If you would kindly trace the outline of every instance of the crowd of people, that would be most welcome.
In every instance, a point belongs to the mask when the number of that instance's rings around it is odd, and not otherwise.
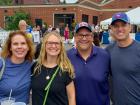
[[[74,37],[75,46],[66,52],[64,45],[63,40],[59,32],[53,29],[50,25],[46,34],[45,30],[43,36],[40,46],[40,50],[38,52],[38,56],[36,56],[36,60],[34,60],[35,52],[35,47],[32,40],[31,36],[26,30],[25,26],[27,26],[26,22],[22,19],[19,23],[19,31],[11,32],[4,45],[1,53],[0,66],[1,69],[4,65],[4,70],[0,70],[0,101],[2,98],[9,97],[10,90],[12,90],[11,97],[15,98],[17,102],[23,102],[29,105],[29,99],[30,91],[32,91],[32,105],[112,105],[140,105],[140,65],[140,53],[139,55],[140,47],[140,43],[134,40],[130,36],[131,26],[129,17],[124,12],[120,12],[113,15],[111,24],[110,28],[114,41],[104,49],[95,44],[98,35],[93,34],[92,28],[88,23],[84,22],[79,23],[75,26]],[[67,24],[66,26],[65,31],[66,41],[69,35],[69,29]]]
[[[25,20],[21,20],[20,22],[19,20],[19,30],[21,30],[27,33],[28,38],[29,36],[34,42],[34,38],[33,33],[34,32],[38,31],[39,32],[39,36],[40,40],[45,34],[46,33],[48,33],[54,31],[58,33],[62,36],[64,37],[64,43],[74,43],[74,41],[72,41],[70,42],[69,38],[75,36],[74,35],[74,33],[72,29],[71,31],[68,24],[66,24],[66,25],[62,31],[64,32],[61,32],[61,30],[58,26],[56,27],[51,26],[53,25],[49,25],[46,29],[46,26],[44,24],[41,26],[38,25],[33,27],[33,28],[27,24]],[[93,43],[97,46],[100,46],[100,44],[102,40],[102,31],[99,25],[95,25],[97,26],[91,26],[92,31],[94,35],[94,39]],[[71,35],[72,33],[72,36]]]

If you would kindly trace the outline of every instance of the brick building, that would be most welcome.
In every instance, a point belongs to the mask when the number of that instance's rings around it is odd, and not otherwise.
[[[140,6],[140,0],[80,0],[77,2],[73,4],[66,4],[62,3],[58,0],[14,0],[14,5],[12,6],[1,6],[0,9],[0,19],[1,17],[0,26],[3,27],[4,27],[5,20],[4,17],[13,15],[14,13],[15,12],[19,10],[23,10],[30,14],[32,22],[35,24],[33,25],[37,24],[41,25],[44,22],[51,25],[56,26],[64,27],[65,24],[69,24],[70,28],[73,20],[77,21],[75,22],[85,21],[91,24],[96,24],[102,20],[106,19],[110,17],[116,12],[123,11],[127,11],[133,8]]]

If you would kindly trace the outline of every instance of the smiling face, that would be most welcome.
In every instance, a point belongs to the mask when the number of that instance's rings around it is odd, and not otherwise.
[[[118,41],[124,41],[128,39],[129,38],[129,34],[131,30],[131,28],[130,24],[126,23],[122,21],[119,20],[115,22],[111,27],[113,34],[114,38]]]
[[[13,36],[11,40],[11,46],[10,50],[12,53],[11,57],[14,59],[17,59],[24,60],[29,50],[28,44],[27,43],[25,37],[19,34],[17,34]]]
[[[87,29],[85,28],[83,28],[79,30],[77,34],[76,32],[75,38],[76,46],[78,50],[85,51],[90,50],[92,46],[93,41],[93,37],[92,32],[91,32]]]
[[[27,28],[27,24],[26,21],[22,20],[19,22],[19,29],[24,32],[25,32]]]
[[[46,48],[47,57],[50,56],[55,57],[53,56],[57,57],[59,55],[61,48],[61,43],[58,37],[54,35],[50,35],[47,40],[46,45],[45,49]]]

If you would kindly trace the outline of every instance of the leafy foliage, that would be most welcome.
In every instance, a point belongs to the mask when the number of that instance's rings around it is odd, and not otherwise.
[[[0,5],[4,5],[2,6],[8,5],[12,5],[13,4],[13,0],[0,0]]]
[[[24,12],[25,11],[20,11],[18,12],[14,12],[16,13],[12,16],[7,16],[6,19],[6,29],[9,30],[17,30],[18,28],[18,24],[20,20],[24,20],[29,24],[31,25],[30,16],[29,14]]]

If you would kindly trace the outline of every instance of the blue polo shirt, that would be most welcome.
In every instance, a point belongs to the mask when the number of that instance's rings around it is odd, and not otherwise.
[[[109,57],[108,53],[104,50],[98,47],[94,46],[90,55],[86,61],[81,57],[76,48],[74,48],[70,49],[67,53],[70,60],[74,67],[75,71],[75,77],[76,75],[74,82],[75,82],[76,94],[76,104],[79,105],[110,105],[109,92],[108,76],[109,72]]]

